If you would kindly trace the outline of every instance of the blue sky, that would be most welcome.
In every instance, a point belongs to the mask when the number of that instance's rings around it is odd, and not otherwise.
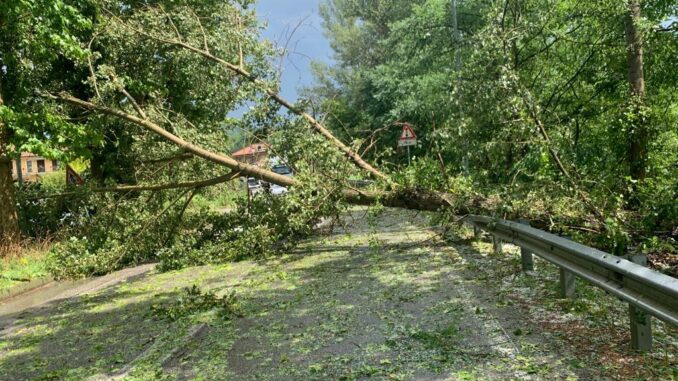
[[[258,0],[255,5],[256,12],[260,20],[268,24],[261,37],[272,41],[281,47],[286,46],[289,53],[282,62],[283,73],[282,77],[281,96],[293,102],[297,99],[298,89],[311,84],[313,79],[309,69],[311,60],[331,62],[332,51],[322,31],[322,20],[318,11],[320,0]]]

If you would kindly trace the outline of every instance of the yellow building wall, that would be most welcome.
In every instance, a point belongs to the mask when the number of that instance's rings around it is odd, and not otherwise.
[[[23,181],[34,181],[38,180],[40,176],[49,173],[55,172],[59,170],[60,163],[57,163],[56,168],[53,160],[47,159],[37,156],[28,156],[26,157],[21,157],[21,167],[22,177]],[[12,164],[12,170],[13,178],[17,179],[17,161],[13,159]],[[38,172],[38,160],[44,160],[44,172]],[[28,171],[28,162],[31,162],[31,172]]]

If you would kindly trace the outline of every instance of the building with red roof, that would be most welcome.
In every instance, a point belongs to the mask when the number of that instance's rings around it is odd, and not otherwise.
[[[268,162],[269,150],[269,145],[262,142],[249,145],[236,151],[231,154],[232,157],[238,161],[259,166],[265,167]]]

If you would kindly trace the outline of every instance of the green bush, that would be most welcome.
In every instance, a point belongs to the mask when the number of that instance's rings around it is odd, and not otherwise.
[[[308,132],[302,123],[275,132],[269,141],[279,144],[276,149],[289,155],[284,159],[295,171],[296,185],[280,198],[265,193],[248,200],[237,190],[240,184],[236,182],[198,190],[167,190],[160,192],[137,192],[133,194],[92,194],[87,201],[88,208],[75,215],[69,226],[69,233],[76,238],[56,245],[49,255],[50,268],[55,277],[79,277],[106,273],[133,265],[150,262],[158,262],[158,269],[164,271],[189,266],[240,260],[265,258],[282,253],[313,232],[314,226],[323,218],[336,218],[344,207],[341,198],[345,177],[327,175],[355,173],[351,164],[322,138]],[[223,206],[229,207],[229,212],[223,213]]]
[[[49,253],[49,269],[56,278],[73,278],[102,274],[121,269],[127,266],[150,262],[158,262],[158,270],[165,271],[190,266],[241,260],[264,258],[281,253],[292,247],[301,239],[312,233],[315,225],[322,217],[337,216],[343,206],[339,201],[338,187],[322,188],[316,184],[320,181],[300,176],[300,185],[293,188],[283,197],[276,197],[265,194],[259,195],[249,202],[239,198],[237,208],[227,213],[220,213],[208,208],[193,208],[184,214],[181,203],[167,205],[172,197],[156,195],[153,202],[143,202],[148,199],[144,194],[128,199],[115,196],[100,196],[92,201],[97,207],[89,214],[80,214],[72,230],[77,237],[57,244]]]
[[[55,245],[49,253],[48,264],[50,271],[56,278],[73,278],[103,274],[129,266],[153,261],[157,250],[171,243],[175,231],[179,230],[180,221],[178,217],[182,208],[180,203],[171,203],[172,198],[176,199],[177,192],[169,192],[165,195],[155,195],[143,197],[136,195],[121,196],[116,194],[104,195],[91,195],[87,200],[87,207],[82,207],[75,213],[67,229],[72,238]]]
[[[109,242],[105,245],[101,246],[95,246],[86,238],[79,238],[73,237],[54,246],[48,255],[48,270],[55,279],[69,279],[80,278],[85,276],[102,275],[106,273],[105,269],[117,268],[114,263],[115,259],[112,255],[102,255],[102,253],[108,253],[115,249],[115,245]]]
[[[46,175],[39,182],[24,183],[17,191],[18,212],[20,227],[25,236],[38,239],[43,239],[58,232],[64,228],[70,226],[77,218],[77,214],[81,212],[86,196],[80,189],[67,187],[65,181],[65,175],[58,173],[51,173]]]
[[[640,202],[640,208],[639,213],[642,217],[642,228],[649,231],[662,230],[670,230],[678,227],[678,172],[674,177],[649,179],[640,183],[638,187],[637,196]]]

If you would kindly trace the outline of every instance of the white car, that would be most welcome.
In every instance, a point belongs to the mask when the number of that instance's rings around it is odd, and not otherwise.
[[[293,172],[290,167],[284,164],[279,164],[273,166],[271,170],[277,174],[289,177],[293,177]],[[269,191],[271,195],[277,196],[284,195],[288,190],[287,188],[276,184],[271,184]]]
[[[287,188],[276,184],[271,184],[270,189],[270,194],[274,196],[278,196],[283,195],[289,190]]]

